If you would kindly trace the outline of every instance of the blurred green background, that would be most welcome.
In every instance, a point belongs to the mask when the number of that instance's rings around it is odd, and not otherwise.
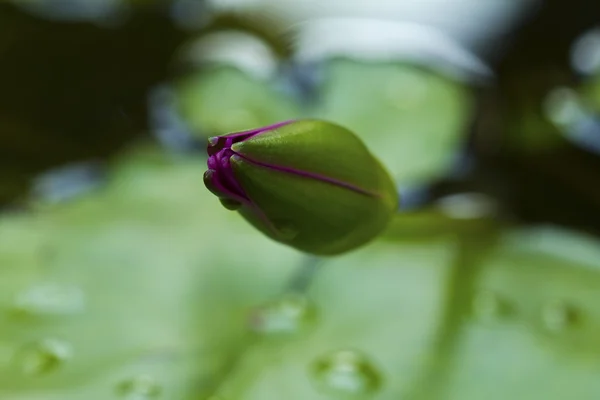
[[[436,0],[432,1],[196,0],[6,0],[0,4],[0,400],[159,399],[264,400],[277,399],[472,400],[489,399],[598,399],[600,392],[600,81],[600,3],[589,1]],[[385,164],[398,184],[402,206],[390,227],[376,242],[336,258],[314,258],[270,241],[221,204],[203,187],[204,143],[209,136],[301,117],[320,117],[353,129]]]

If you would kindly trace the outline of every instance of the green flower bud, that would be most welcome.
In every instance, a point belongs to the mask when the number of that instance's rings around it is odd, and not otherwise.
[[[368,242],[384,229],[398,207],[398,197],[394,183],[384,168],[353,133],[342,127],[328,122],[316,120],[297,120],[280,123],[259,129],[210,138],[208,146],[208,170],[204,176],[205,185],[218,197],[226,208],[236,210],[254,226],[272,239],[306,252],[321,255],[333,255],[351,250]]]

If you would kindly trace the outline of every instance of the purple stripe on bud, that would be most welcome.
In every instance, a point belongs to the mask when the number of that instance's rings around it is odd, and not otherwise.
[[[230,160],[232,156],[236,154],[231,148],[233,144],[244,141],[256,135],[267,132],[292,122],[294,121],[287,121],[256,129],[222,136],[212,137],[208,139],[207,152],[209,156],[207,163],[209,169],[205,172],[204,177],[205,185],[216,195],[221,198],[228,199],[232,199],[244,203],[251,203],[251,202],[244,190],[239,184],[236,179],[231,168]]]
[[[366,190],[355,185],[319,174],[300,170],[288,167],[274,165],[254,160],[246,156],[236,153],[237,156],[239,156],[249,162],[262,167],[272,169],[277,171],[299,176],[306,178],[310,178],[348,189],[364,195],[376,197],[380,195],[379,194]]]

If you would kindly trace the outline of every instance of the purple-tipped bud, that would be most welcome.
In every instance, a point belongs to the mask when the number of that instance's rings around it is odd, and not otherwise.
[[[398,201],[395,187],[385,170],[353,133],[337,125],[315,119],[284,122],[258,129],[210,138],[208,144],[208,169],[203,178],[208,189],[217,196],[226,208],[239,211],[247,220],[269,237],[307,252],[318,254],[337,254],[360,246],[380,233],[396,210]]]
[[[208,159],[207,165],[209,169],[204,173],[204,181],[207,188],[214,194],[229,205],[228,209],[234,209],[238,208],[243,204],[251,204],[251,201],[235,178],[231,165],[231,157],[238,155],[230,148],[236,143],[242,142],[255,135],[272,130],[291,122],[291,121],[284,122],[261,128],[228,135],[209,138],[207,147]]]

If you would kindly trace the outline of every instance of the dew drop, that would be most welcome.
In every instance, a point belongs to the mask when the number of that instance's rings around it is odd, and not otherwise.
[[[477,292],[473,298],[472,307],[472,314],[478,319],[485,322],[492,322],[508,316],[513,311],[508,301],[495,292],[487,290],[483,290],[478,292]]]
[[[117,386],[117,391],[121,397],[127,400],[145,400],[154,399],[158,397],[162,391],[160,386],[154,378],[148,375],[138,375],[136,377],[122,381]]]
[[[39,341],[30,343],[24,346],[15,356],[15,363],[17,367],[23,374],[30,375],[40,375],[52,372],[57,369],[72,356],[72,348],[70,344],[62,340],[53,338],[50,338]]]
[[[579,316],[578,310],[572,305],[564,301],[556,300],[543,305],[541,312],[541,319],[544,329],[551,333],[561,333],[573,326],[578,322]]]
[[[297,294],[289,294],[281,298],[263,305],[253,310],[250,315],[249,322],[249,327],[252,331],[263,334],[292,334],[298,332],[308,325],[314,320],[315,314],[314,309],[305,297]]]
[[[62,316],[79,314],[85,311],[85,296],[82,290],[75,286],[62,285],[54,283],[44,283],[32,287],[18,294],[15,299],[13,307],[13,311],[18,315],[47,316]]]
[[[333,395],[347,397],[363,396],[375,392],[381,386],[381,378],[378,372],[372,364],[361,353],[351,350],[340,350],[324,356],[316,360],[311,367],[311,373],[314,383],[320,391]]]

